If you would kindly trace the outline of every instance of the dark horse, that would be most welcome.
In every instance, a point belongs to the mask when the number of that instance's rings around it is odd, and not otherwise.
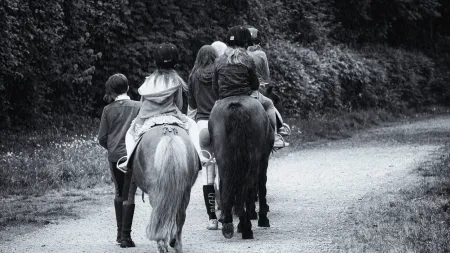
[[[150,221],[147,227],[147,237],[151,240],[157,240],[158,252],[167,252],[167,243],[174,247],[176,252],[182,252],[182,246],[181,235],[186,216],[186,209],[189,204],[191,189],[195,182],[200,168],[200,163],[195,149],[186,131],[178,126],[168,125],[160,125],[152,128],[144,134],[137,146],[131,158],[131,166],[133,169],[134,179],[138,187],[148,194],[150,204],[153,209],[150,216]]]
[[[219,171],[221,200],[222,206],[222,233],[226,239],[233,237],[234,230],[232,212],[233,207],[239,218],[239,225],[243,239],[253,239],[253,234],[249,211],[254,203],[254,196],[258,190],[260,208],[258,226],[265,227],[270,226],[267,216],[268,207],[266,201],[266,192],[267,170],[269,158],[274,142],[274,132],[264,108],[259,101],[249,96],[233,96],[217,101],[211,112],[209,124],[209,130]],[[254,185],[258,185],[257,190]]]

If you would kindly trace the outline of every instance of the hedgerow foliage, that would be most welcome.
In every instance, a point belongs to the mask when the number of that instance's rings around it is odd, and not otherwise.
[[[131,87],[131,95],[137,99],[136,89],[154,68],[152,53],[156,45],[162,42],[172,42],[180,48],[181,60],[178,70],[186,78],[199,48],[216,40],[223,40],[229,27],[239,24],[255,26],[264,32],[273,80],[284,93],[289,114],[304,116],[318,114],[331,110],[350,110],[373,107],[382,107],[397,110],[403,107],[419,106],[424,103],[446,102],[450,96],[446,83],[450,78],[442,74],[447,72],[450,35],[450,27],[443,25],[449,21],[449,2],[442,0],[341,0],[337,1],[311,0],[292,1],[284,0],[240,0],[218,1],[182,0],[128,0],[106,1],[82,0],[4,0],[0,4],[0,128],[18,125],[36,126],[51,122],[57,114],[98,115],[104,105],[101,99],[105,81],[112,73],[121,72],[128,77]]]
[[[275,76],[275,80],[282,80],[278,85],[281,92],[285,97],[285,101],[293,101],[285,106],[286,112],[291,115],[301,116],[306,118],[316,116],[322,113],[335,110],[348,111],[373,108],[381,108],[396,111],[413,107],[419,108],[426,104],[435,102],[434,95],[431,91],[434,83],[433,72],[433,62],[422,54],[371,46],[358,51],[344,47],[332,46],[327,46],[319,50],[314,50],[286,42],[277,42],[269,44],[269,58],[273,60],[273,72],[281,76]]]

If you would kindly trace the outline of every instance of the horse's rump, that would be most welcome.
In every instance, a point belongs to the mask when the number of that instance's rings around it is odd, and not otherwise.
[[[263,107],[259,101],[249,96],[236,96],[226,98],[218,101],[211,112],[209,128],[212,136],[213,146],[219,169],[219,176],[222,182],[221,197],[222,204],[225,208],[233,206],[242,207],[244,198],[247,194],[249,188],[254,186],[257,179],[260,160],[267,150],[270,152],[271,146],[269,135],[273,134],[268,117]],[[236,203],[231,203],[233,198]]]
[[[164,240],[168,238],[174,238],[179,226],[183,226],[184,220],[178,220],[179,214],[185,215],[185,211],[189,202],[191,188],[195,182],[199,168],[199,164],[194,148],[186,131],[182,128],[175,126],[161,125],[153,128],[144,134],[141,140],[136,148],[131,160],[136,183],[141,189],[149,195],[149,199],[153,209],[150,219],[150,223],[147,229],[147,235],[150,240]]]

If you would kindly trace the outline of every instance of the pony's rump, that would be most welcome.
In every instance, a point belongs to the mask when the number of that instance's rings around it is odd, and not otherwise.
[[[214,145],[221,145],[221,148],[215,148],[218,152],[215,157],[227,157],[227,159],[218,159],[221,180],[224,180],[223,188],[221,198],[223,205],[231,205],[242,206],[244,200],[243,197],[247,195],[248,188],[253,186],[258,172],[258,165],[254,162],[259,160],[254,145],[258,145],[262,138],[260,136],[266,137],[264,132],[259,133],[255,125],[263,117],[267,118],[264,109],[259,101],[249,96],[237,96],[223,99],[218,102],[213,110],[210,120],[214,124],[222,125],[222,127],[214,127],[213,131],[224,131],[221,133],[214,133]],[[234,199],[235,203],[228,202],[227,199]],[[236,196],[231,198],[227,195]],[[218,138],[220,134],[221,139]]]
[[[162,126],[156,126],[145,133],[136,149],[134,156],[139,156],[135,160],[137,167],[133,167],[135,175],[137,175],[136,181],[144,191],[148,193],[153,208],[147,228],[147,237],[151,240],[165,240],[168,238],[175,238],[180,225],[182,226],[177,218],[180,210],[185,210],[189,202],[190,191],[198,172],[198,167],[195,161],[195,150],[186,131],[178,126],[166,125]]]

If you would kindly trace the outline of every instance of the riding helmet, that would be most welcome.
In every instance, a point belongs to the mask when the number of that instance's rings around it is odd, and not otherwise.
[[[260,38],[261,36],[257,33],[259,33],[258,29],[251,27],[247,29],[250,31],[251,35],[251,39],[252,45],[257,45],[261,43],[261,38]]]
[[[177,64],[179,59],[179,55],[177,47],[171,43],[163,43],[159,45],[158,45],[155,51],[154,57],[156,65],[159,68],[168,69],[173,68]]]
[[[243,26],[235,26],[231,28],[230,28],[227,34],[227,42],[228,46],[237,47],[242,47],[246,48],[249,44],[251,41],[251,34],[249,30]]]

